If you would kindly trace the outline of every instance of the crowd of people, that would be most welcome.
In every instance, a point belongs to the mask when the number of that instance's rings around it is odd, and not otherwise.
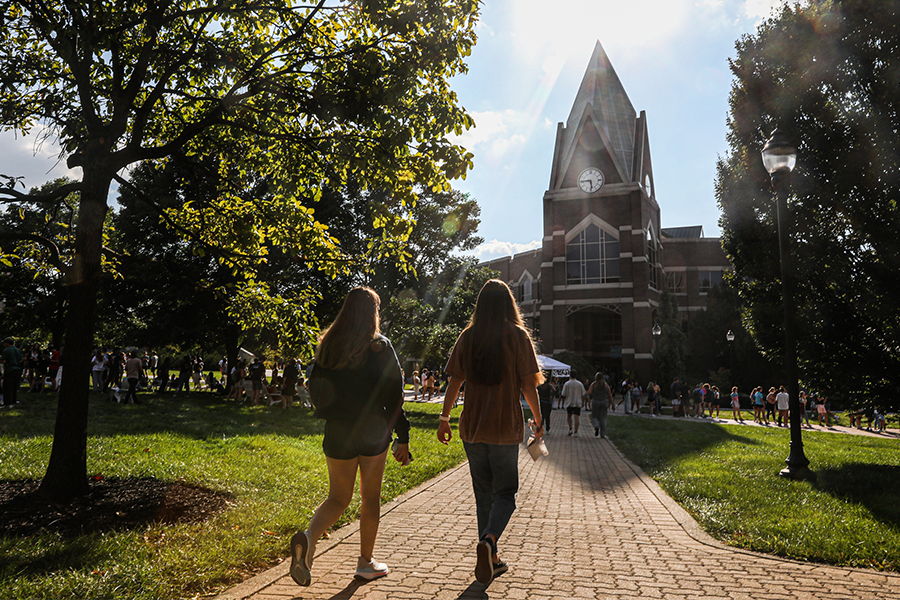
[[[189,394],[191,390],[212,392],[241,402],[279,404],[284,408],[292,406],[295,396],[303,406],[311,407],[301,364],[295,359],[276,359],[268,365],[258,357],[250,361],[239,357],[230,369],[225,358],[218,362],[219,377],[212,369],[206,371],[203,357],[199,355],[186,355],[181,358],[161,357],[153,350],[121,349],[117,347],[106,349],[94,348],[90,364],[90,381],[93,390],[104,395],[107,401],[137,404],[142,404],[139,392],[151,391],[176,397]],[[43,346],[36,343],[23,349],[22,342],[7,338],[2,341],[0,407],[18,404],[18,394],[26,385],[28,394],[58,390],[62,377],[64,352],[51,345]]]

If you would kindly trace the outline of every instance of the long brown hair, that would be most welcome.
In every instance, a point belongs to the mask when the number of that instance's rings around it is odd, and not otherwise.
[[[341,309],[334,321],[320,336],[319,345],[316,351],[316,361],[323,367],[334,370],[359,367],[365,359],[372,342],[380,331],[380,321],[379,316],[380,298],[375,291],[367,287],[358,287],[351,290],[346,297]]]
[[[488,385],[495,385],[501,382],[504,366],[512,359],[510,343],[516,328],[524,334],[533,346],[531,336],[525,325],[512,292],[505,282],[496,279],[492,279],[486,282],[479,293],[470,321],[463,333],[464,347],[463,359],[467,377],[477,383]],[[539,372],[535,385],[542,383],[543,378]]]

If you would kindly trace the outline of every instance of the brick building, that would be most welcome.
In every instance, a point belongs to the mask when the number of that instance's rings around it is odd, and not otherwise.
[[[483,263],[511,285],[545,355],[569,349],[585,357],[590,363],[618,376],[624,370],[635,371],[643,384],[654,375],[652,328],[655,322],[661,286],[666,285],[676,296],[683,319],[687,320],[691,312],[705,309],[707,290],[721,280],[723,272],[731,268],[718,238],[704,238],[701,226],[663,229],[655,190],[646,113],[637,114],[603,48],[598,41],[567,121],[558,125],[549,186],[543,197],[543,248]]]

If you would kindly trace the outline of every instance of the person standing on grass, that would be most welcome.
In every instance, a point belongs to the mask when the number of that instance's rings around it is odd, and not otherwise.
[[[629,392],[630,397],[631,401],[631,413],[636,414],[640,414],[640,405],[643,391],[641,387],[637,381],[635,381]]]
[[[262,391],[263,381],[265,374],[265,366],[259,357],[255,357],[253,362],[249,368],[249,377],[252,385],[251,398],[253,406],[258,406],[260,395]]]
[[[14,344],[12,338],[5,338],[2,343],[3,347],[2,353],[0,353],[0,360],[3,364],[3,405],[10,406],[18,403],[17,395],[22,373],[22,366],[24,359],[24,354]]]
[[[282,408],[286,409],[292,406],[293,401],[293,397],[296,393],[298,380],[300,376],[300,368],[295,358],[289,358],[285,365],[283,375],[283,385],[281,391],[281,400]]]
[[[696,418],[705,417],[703,398],[703,390],[702,385],[698,383],[697,385],[691,393],[691,398],[694,408],[694,417]]]
[[[606,420],[610,403],[614,401],[613,394],[602,373],[597,372],[588,392],[591,398],[591,416],[595,431],[595,437],[598,436],[602,438],[606,438]]]
[[[329,475],[329,496],[316,510],[306,530],[298,532],[291,538],[291,576],[298,585],[310,586],[316,542],[338,519],[351,502],[358,473],[361,502],[359,523],[360,539],[360,555],[357,561],[356,578],[371,580],[387,575],[390,568],[373,557],[380,518],[382,480],[393,431],[398,435],[393,457],[404,465],[410,463],[409,444],[410,424],[403,410],[403,381],[399,360],[388,338],[380,334],[379,297],[371,288],[358,287],[349,292],[337,317],[320,337],[315,364],[310,374],[309,389],[317,417],[325,420],[323,447]]]
[[[135,404],[142,404],[136,394],[139,381],[143,371],[143,363],[141,359],[137,357],[137,351],[132,351],[129,358],[126,362],[124,367],[125,371],[125,376],[129,387],[123,402],[124,404],[128,404],[129,400]]]
[[[711,419],[712,417],[712,410],[714,406],[716,413],[716,418],[719,418],[720,410],[720,403],[721,397],[719,388],[716,386],[711,386],[710,390],[712,395],[711,398],[713,404],[709,406],[710,414]]]
[[[479,541],[476,546],[475,579],[486,586],[495,577],[507,571],[509,567],[499,558],[498,543],[516,507],[519,447],[524,438],[525,421],[520,398],[523,394],[534,417],[534,437],[539,440],[544,434],[537,389],[543,381],[532,339],[525,325],[512,292],[505,282],[493,279],[485,283],[478,295],[471,319],[456,341],[445,370],[450,376],[439,419],[438,441],[447,445],[451,439],[450,412],[460,387],[466,383],[465,405],[459,419],[459,432],[467,457],[474,490]]]
[[[659,402],[659,386],[652,381],[648,383],[647,392],[647,401],[650,417],[656,417],[657,406]]]
[[[817,405],[818,422],[821,427],[824,418],[826,427],[830,427],[830,425],[827,406],[826,405],[827,398],[824,395],[819,398]]]
[[[731,393],[731,405],[733,412],[733,417],[735,421],[744,422],[741,415],[740,404],[740,399],[737,386],[733,386]]]
[[[429,370],[427,375],[426,382],[426,388],[428,395],[427,401],[430,402],[432,397],[435,393],[435,378],[433,370]]]

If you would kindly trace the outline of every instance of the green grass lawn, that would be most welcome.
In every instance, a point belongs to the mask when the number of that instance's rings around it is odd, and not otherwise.
[[[289,537],[306,522],[327,493],[327,478],[321,448],[322,422],[312,418],[308,409],[254,408],[198,393],[187,398],[144,396],[145,405],[106,404],[98,395],[91,404],[88,449],[88,474],[102,474],[106,479],[145,478],[192,483],[231,494],[229,508],[202,523],[174,525],[151,523],[133,529],[73,537],[52,533],[23,537],[0,537],[0,598],[190,598],[222,590],[286,556]],[[900,441],[804,431],[806,453],[819,477],[816,484],[791,482],[776,476],[788,452],[789,431],[684,420],[629,418],[612,415],[609,436],[628,457],[653,477],[714,536],[732,545],[793,558],[851,566],[900,570]],[[0,480],[40,479],[48,462],[55,411],[54,397],[24,394],[20,406],[0,411]],[[465,459],[457,436],[448,449],[435,440],[439,404],[406,404],[413,425],[412,442],[415,461],[406,468],[389,459],[384,486],[385,502]],[[355,502],[338,526],[356,518],[359,503]]]
[[[25,537],[0,537],[0,598],[189,598],[223,589],[276,562],[287,554],[290,536],[306,522],[327,493],[327,474],[321,448],[323,422],[311,417],[309,409],[237,405],[201,392],[184,398],[143,395],[143,405],[109,404],[95,393],[89,411],[88,474],[102,474],[106,479],[153,478],[165,481],[182,481],[229,493],[233,498],[227,509],[202,523],[171,525],[152,523],[130,530],[71,537],[50,533]],[[54,395],[21,394],[19,406],[0,411],[0,480],[41,479],[49,457],[55,414]],[[383,488],[385,502],[465,460],[462,445],[455,437],[449,448],[436,442],[438,404],[406,404],[413,427],[411,442],[416,461],[404,468],[389,457]],[[358,508],[357,497],[337,527],[356,519]]]
[[[626,456],[651,476],[713,536],[730,545],[791,558],[838,565],[900,571],[900,444],[899,440],[808,431],[803,432],[804,451],[819,479],[814,483],[789,481],[776,475],[785,465],[790,439],[788,430],[692,421],[614,417],[609,426],[609,437]]]

